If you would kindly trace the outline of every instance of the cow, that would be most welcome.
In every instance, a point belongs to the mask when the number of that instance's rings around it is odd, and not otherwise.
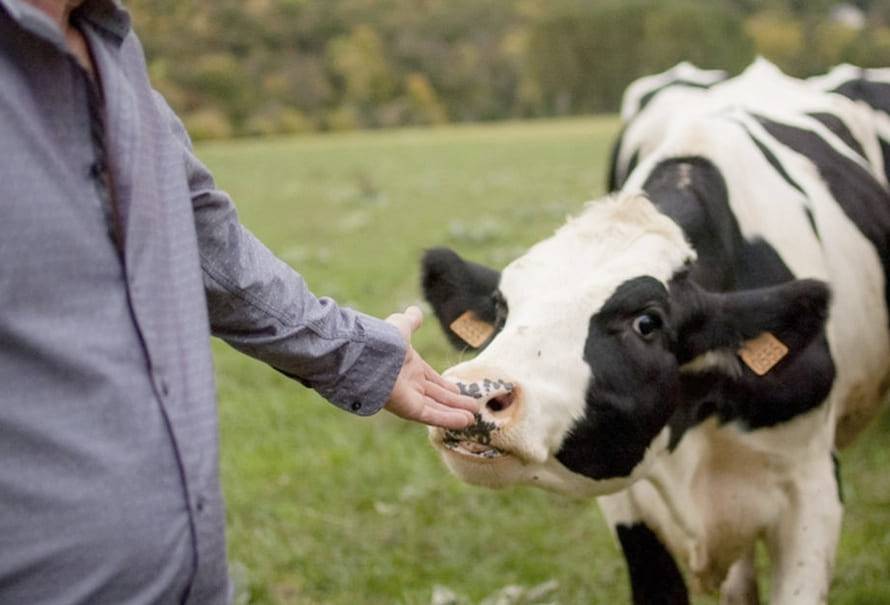
[[[869,103],[838,90],[842,79],[805,81],[789,77],[760,59],[734,79],[688,66],[631,85],[623,103],[624,126],[608,176],[614,189],[499,271],[464,259],[448,248],[430,248],[422,259],[422,290],[450,341],[479,354],[447,370],[446,376],[481,404],[475,425],[462,431],[430,429],[430,440],[452,472],[467,483],[496,488],[522,483],[581,497],[596,497],[626,559],[634,604],[688,604],[690,590],[720,593],[721,603],[759,603],[754,554],[758,541],[766,544],[772,573],[770,604],[826,603],[843,511],[836,449],[850,443],[877,412],[890,386],[890,281],[890,207],[882,132],[885,116],[876,100]],[[873,74],[858,72],[852,76],[887,103]]]

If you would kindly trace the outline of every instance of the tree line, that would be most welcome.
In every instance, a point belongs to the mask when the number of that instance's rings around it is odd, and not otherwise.
[[[569,115],[616,111],[625,85],[636,77],[663,70],[684,59],[703,67],[739,71],[760,53],[790,74],[807,77],[844,61],[864,66],[890,66],[890,0],[860,0],[842,5],[830,0],[432,0],[131,0],[127,2],[144,47],[153,83],[178,112],[195,138],[210,138]],[[858,23],[842,17],[851,13],[865,17]]]

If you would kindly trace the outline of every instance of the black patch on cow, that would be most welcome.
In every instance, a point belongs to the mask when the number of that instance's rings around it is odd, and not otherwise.
[[[805,349],[792,358],[784,360],[764,376],[757,376],[745,367],[741,378],[731,378],[717,371],[683,376],[683,402],[669,422],[671,429],[670,449],[675,449],[687,430],[714,415],[720,423],[738,422],[741,427],[750,430],[769,427],[788,421],[821,405],[829,394],[835,375],[835,365],[827,352],[828,344],[824,336],[819,336]]]
[[[621,188],[622,182],[619,181],[618,172],[618,164],[624,137],[628,127],[624,126],[617,136],[611,148],[607,178],[607,192],[614,192]]]
[[[885,82],[873,82],[860,77],[843,83],[832,91],[855,101],[861,101],[867,104],[871,108],[890,115],[890,85]],[[881,153],[884,157],[884,173],[890,178],[890,142],[878,137],[881,147]]]
[[[842,504],[845,501],[840,468],[840,462],[836,452],[832,452],[831,456],[836,484],[838,499]]]
[[[852,150],[864,159],[866,155],[859,141],[857,141],[845,123],[835,115],[825,112],[815,112],[806,114],[819,122],[840,139]]]
[[[863,78],[848,80],[832,91],[856,101],[862,101],[874,109],[890,115],[890,84],[881,82],[869,81]],[[890,176],[890,142],[879,137],[879,141],[882,151],[885,175]]]
[[[632,595],[634,605],[688,605],[689,597],[684,579],[674,559],[653,531],[642,522],[631,525],[620,524],[616,525],[616,533],[626,560],[629,572]]]
[[[759,376],[740,363],[741,375],[735,376],[719,370],[680,374],[680,402],[669,422],[671,430],[669,448],[674,450],[687,430],[713,416],[721,423],[736,422],[750,430],[772,426],[792,419],[821,405],[827,397],[835,378],[835,366],[823,331],[830,297],[826,285],[815,280],[793,280],[781,285],[729,293],[707,293],[683,276],[671,282],[673,312],[672,323],[675,334],[675,353],[682,364],[711,349],[733,355],[742,343],[763,331],[769,331],[788,346],[790,353],[764,376]]]
[[[669,336],[665,332],[650,340],[643,339],[632,328],[633,320],[643,312],[653,312],[665,317],[669,314],[668,291],[662,283],[651,277],[645,276],[629,280],[620,285],[599,311],[590,319],[583,357],[590,366],[593,376],[586,392],[586,414],[573,426],[556,457],[568,469],[594,479],[628,476],[643,457],[648,446],[665,425],[674,410],[672,405],[676,403],[676,382],[677,362],[669,348]]]
[[[485,445],[489,445],[491,441],[491,434],[499,429],[494,422],[485,421],[478,412],[474,415],[475,419],[475,424],[460,430],[452,429],[446,430],[443,442],[446,446],[454,446],[463,440],[473,441]]]
[[[854,161],[840,153],[815,133],[789,125],[776,122],[762,116],[756,116],[764,127],[776,140],[808,158],[815,165],[835,200],[847,216],[874,246],[880,259],[885,277],[885,301],[890,305],[890,278],[890,193],[864,168]]]
[[[655,97],[666,89],[679,86],[684,87],[702,89],[709,89],[714,84],[708,84],[679,79],[665,83],[661,86],[654,89],[643,95],[640,99],[637,113],[639,114]]]
[[[750,430],[781,424],[822,404],[834,381],[835,369],[823,332],[830,295],[825,284],[816,280],[792,280],[773,286],[722,293],[705,291],[684,274],[671,281],[669,290],[654,277],[642,276],[623,282],[590,321],[583,355],[591,370],[592,378],[585,395],[585,415],[573,425],[555,457],[568,469],[596,480],[629,476],[665,425],[670,427],[670,449],[676,447],[685,431],[713,415],[722,423],[734,421]],[[790,353],[763,377],[746,368],[737,376],[722,372],[682,373],[679,366],[708,351],[737,351],[742,343],[768,330],[788,346]],[[645,338],[634,329],[636,318],[653,314],[664,320],[661,329]]]
[[[671,324],[674,330],[672,345],[674,353],[682,365],[709,351],[729,350],[735,351],[746,341],[754,338],[765,331],[773,334],[791,349],[784,362],[802,350],[821,333],[827,316],[830,293],[826,284],[818,280],[806,279],[792,280],[781,284],[726,293],[714,293],[705,291],[689,279],[684,273],[671,280],[670,286],[672,309]]]
[[[878,138],[882,154],[884,168],[884,172],[888,179],[890,179],[890,143],[882,138]]]
[[[611,152],[609,172],[607,176],[607,190],[610,192],[615,192],[621,189],[629,176],[639,162],[640,150],[636,148],[628,160],[627,166],[623,167],[620,164],[620,158],[624,141],[624,137],[627,129],[625,126],[622,130],[614,144]]]
[[[672,309],[676,354],[682,365],[704,350],[702,343],[690,339],[690,333],[712,346],[721,342],[730,353],[749,335],[729,330],[718,321],[728,308],[739,309],[755,301],[765,288],[789,284],[795,278],[773,248],[763,240],[745,240],[729,205],[726,184],[718,169],[705,158],[687,157],[665,160],[652,171],[644,187],[655,205],[679,224],[698,253],[698,259],[685,275],[678,276],[671,284]],[[771,330],[792,348],[792,354],[764,377],[758,377],[745,366],[739,379],[715,372],[682,376],[682,403],[671,418],[671,447],[675,447],[688,429],[715,415],[720,422],[736,421],[751,429],[776,425],[821,405],[833,384],[835,368],[822,328],[828,303],[825,286],[803,280],[789,290],[768,292],[774,301],[760,309],[785,307],[787,313],[773,318],[757,317],[758,305],[750,304],[752,312],[745,321],[750,329]],[[721,293],[735,295],[722,301],[718,298]]]
[[[788,184],[802,194],[806,194],[801,186],[791,177],[778,159],[769,148],[744,125],[739,123],[750,137],[766,160],[779,174]]]
[[[865,79],[852,79],[842,84],[832,91],[851,99],[864,102],[873,108],[882,111],[886,113],[890,113],[890,84],[879,82],[869,81]]]
[[[467,311],[473,311],[478,319],[493,324],[498,332],[506,319],[506,304],[498,290],[500,272],[481,265],[464,260],[452,250],[440,247],[428,250],[422,258],[421,285],[425,298],[431,305],[438,320],[452,345],[459,349],[472,348],[459,337],[451,331],[450,326],[454,320]]]
[[[657,208],[676,222],[683,230],[687,238],[696,250],[699,258],[691,270],[692,279],[706,289],[713,291],[728,291],[772,285],[790,281],[794,277],[774,249],[762,240],[745,240],[729,204],[726,184],[720,171],[709,160],[699,157],[680,157],[663,161],[652,170],[644,185],[644,189]]]

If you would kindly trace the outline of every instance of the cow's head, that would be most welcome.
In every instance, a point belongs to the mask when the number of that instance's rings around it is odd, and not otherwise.
[[[791,350],[781,363],[788,363],[822,330],[829,294],[822,282],[801,279],[770,288],[721,294],[702,291],[687,274],[696,257],[679,227],[641,195],[593,202],[586,211],[499,272],[463,260],[449,249],[431,249],[423,258],[423,290],[451,341],[466,348],[450,327],[463,316],[491,326],[493,331],[475,358],[453,367],[445,374],[482,404],[476,425],[460,432],[431,429],[431,442],[440,450],[449,468],[467,482],[494,487],[520,483],[533,484],[581,496],[616,492],[644,474],[654,458],[669,449],[672,417],[692,411],[682,409],[694,399],[700,404],[718,388],[732,388],[732,382],[759,379],[739,363],[736,352],[743,343],[767,331],[775,334]]]

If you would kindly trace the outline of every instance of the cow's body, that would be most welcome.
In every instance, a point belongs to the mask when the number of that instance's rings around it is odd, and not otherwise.
[[[725,258],[709,266],[703,253],[711,236],[683,224],[683,217],[671,212],[699,252],[699,282],[714,290],[758,286],[795,277],[814,277],[830,283],[834,297],[826,329],[827,347],[835,371],[824,386],[807,395],[800,379],[776,386],[792,390],[794,415],[787,418],[788,401],[773,409],[770,401],[756,431],[742,412],[736,422],[722,424],[714,417],[690,430],[672,455],[661,458],[654,471],[670,489],[659,493],[644,482],[601,502],[605,514],[617,528],[641,522],[655,529],[674,555],[686,563],[695,581],[706,589],[717,589],[725,579],[724,600],[731,602],[753,592],[752,548],[758,537],[766,537],[776,571],[775,602],[820,602],[826,598],[828,575],[842,515],[829,457],[833,446],[846,446],[872,417],[886,395],[890,355],[887,326],[887,254],[890,249],[890,204],[885,167],[888,140],[885,115],[828,91],[850,87],[858,73],[844,69],[844,81],[821,79],[806,83],[783,76],[769,64],[759,63],[739,78],[680,100],[677,94],[668,102],[675,108],[684,103],[682,122],[670,122],[671,111],[657,107],[658,99],[627,130],[642,142],[633,153],[639,166],[622,185],[626,189],[644,188],[654,200],[698,170],[684,163],[671,167],[678,157],[706,157],[726,182],[730,209],[746,242],[763,244],[750,266],[741,267],[734,280],[726,277]],[[872,89],[881,73],[872,72],[871,82],[860,78],[857,86]],[[666,123],[672,126],[646,132],[645,125]],[[871,100],[890,100],[886,90]],[[818,382],[825,374],[799,378]],[[731,564],[739,562],[727,579]]]
[[[761,61],[733,80],[689,67],[638,82],[627,91],[623,114],[627,124],[615,152],[609,183],[621,188],[615,199],[592,203],[586,211],[499,274],[436,251],[425,259],[425,291],[445,327],[467,309],[499,330],[476,359],[450,370],[462,384],[485,384],[482,429],[492,449],[478,451],[467,434],[431,434],[452,470],[469,482],[495,486],[523,482],[581,495],[595,494],[626,555],[636,603],[685,603],[688,599],[680,564],[698,588],[721,591],[724,602],[755,603],[757,596],[752,554],[759,538],[766,542],[773,566],[772,604],[819,603],[826,601],[842,512],[834,449],[849,443],[875,413],[888,388],[890,345],[887,278],[890,261],[890,197],[887,186],[888,126],[884,72],[863,72],[844,67],[810,83],[789,78]],[[791,352],[762,377],[740,363],[735,347],[764,331],[775,333]],[[829,318],[823,327],[826,297],[818,281],[832,291]]]

